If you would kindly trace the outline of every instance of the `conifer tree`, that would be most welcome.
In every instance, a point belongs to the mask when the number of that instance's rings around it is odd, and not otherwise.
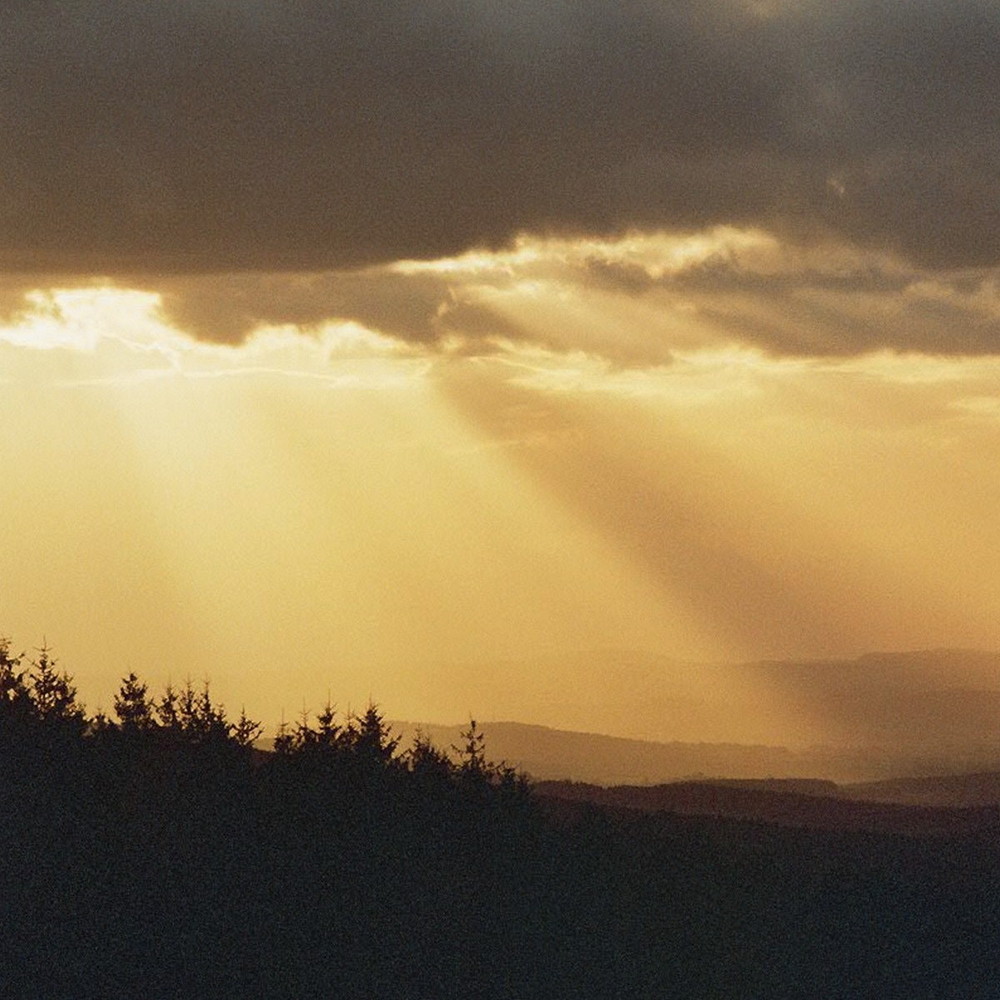
[[[335,710],[328,696],[326,704],[317,717],[318,728],[317,732],[319,744],[326,747],[333,747],[337,744],[341,731],[340,726],[335,723]]]
[[[311,726],[309,722],[309,711],[304,704],[299,717],[299,721],[292,735],[293,746],[295,750],[302,751],[314,746],[317,741],[317,733]]]
[[[451,779],[453,765],[446,752],[436,747],[428,736],[418,729],[416,733],[411,747],[406,755],[406,764],[410,772],[420,781],[424,783],[438,782],[443,784]]]
[[[284,756],[289,754],[294,750],[295,746],[294,736],[290,731],[287,723],[283,715],[273,744],[274,753]]]
[[[123,730],[134,732],[149,730],[155,726],[153,711],[155,705],[149,700],[147,685],[141,682],[134,672],[130,672],[123,680],[114,700],[114,711]]]
[[[206,680],[201,691],[196,693],[189,678],[178,696],[176,710],[179,727],[187,738],[196,742],[215,741],[228,737],[230,729],[223,706],[218,706],[212,701],[209,682]]]
[[[261,736],[263,729],[262,724],[249,718],[246,714],[245,708],[241,708],[241,712],[239,718],[231,727],[232,738],[237,745],[244,748],[251,748],[256,740]]]
[[[24,654],[11,654],[10,649],[10,641],[8,637],[0,636],[0,708],[8,708],[19,702],[23,703],[29,697],[25,681],[25,671],[20,669]]]
[[[364,715],[358,718],[355,739],[355,748],[364,757],[387,766],[393,761],[399,741],[399,737],[391,737],[391,731],[375,704],[369,703]]]
[[[211,699],[209,682],[206,680],[197,701],[196,715],[198,732],[205,738],[216,739],[228,737],[230,730],[224,707],[216,704]]]
[[[462,747],[451,747],[459,755],[459,767],[462,774],[472,777],[481,778],[487,776],[488,768],[485,753],[485,735],[478,727],[475,719],[470,719],[469,728],[460,734],[463,741]]]
[[[68,674],[59,672],[56,668],[56,660],[52,657],[49,647],[45,644],[37,651],[38,656],[30,661],[32,669],[30,673],[30,693],[36,715],[44,721],[71,723],[83,725],[83,711],[76,701],[76,691]]]
[[[7,735],[16,739],[23,728],[34,716],[34,710],[26,680],[26,671],[22,666],[23,654],[11,654],[8,638],[0,636],[0,736]]]
[[[177,712],[179,725],[182,730],[189,733],[196,729],[196,721],[198,713],[197,706],[197,697],[190,677],[188,677],[178,696]]]
[[[160,724],[164,728],[170,730],[180,729],[179,697],[172,684],[168,683],[160,700],[155,705],[156,714]]]

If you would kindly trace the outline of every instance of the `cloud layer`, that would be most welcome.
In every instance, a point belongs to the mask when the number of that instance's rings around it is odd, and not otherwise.
[[[810,239],[821,235],[899,254],[934,268],[994,265],[1000,260],[1000,7],[985,0],[850,0],[835,4],[803,2],[598,0],[410,0],[319,2],[315,0],[181,0],[165,5],[123,0],[4,3],[0,49],[0,264],[5,270],[128,273],[327,269],[453,254],[471,246],[501,246],[518,232],[615,233],[631,228],[690,230],[718,224],[753,226]]]
[[[765,232],[721,227],[685,236],[637,232],[616,240],[517,238],[506,251],[474,252],[428,261],[402,261],[353,270],[135,276],[111,282],[94,277],[14,274],[0,277],[0,323],[20,329],[42,301],[86,303],[116,287],[124,298],[107,297],[109,317],[122,301],[151,301],[159,325],[208,344],[237,345],[277,327],[322,340],[328,328],[356,327],[412,356],[479,356],[523,350],[582,356],[617,367],[659,367],[695,350],[749,349],[772,356],[834,358],[883,352],[961,356],[996,356],[1000,351],[1000,275],[992,268],[940,273],[887,255],[836,244],[793,247]],[[125,325],[134,318],[128,307],[114,322]]]

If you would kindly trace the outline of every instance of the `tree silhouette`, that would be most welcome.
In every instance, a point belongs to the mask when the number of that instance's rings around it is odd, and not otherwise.
[[[264,731],[261,723],[250,719],[246,716],[245,708],[241,708],[241,712],[237,721],[230,726],[232,738],[237,745],[244,749],[251,748]]]
[[[464,777],[475,780],[481,780],[486,778],[488,771],[485,750],[485,735],[478,727],[475,719],[471,717],[469,727],[460,734],[463,741],[461,746],[453,746],[452,749],[458,754],[460,772]]]
[[[179,730],[181,726],[179,707],[179,695],[172,685],[168,683],[160,700],[155,703],[155,711],[160,725],[167,730]]]
[[[353,748],[359,757],[372,763],[386,767],[394,761],[400,738],[391,736],[391,731],[382,714],[374,703],[369,703],[365,713],[356,721],[356,725],[352,730],[352,739]]]
[[[336,746],[341,733],[341,727],[335,722],[335,709],[328,696],[327,701],[323,709],[317,716],[317,742],[327,748]]]
[[[274,752],[281,757],[285,757],[292,753],[296,748],[296,742],[295,735],[290,729],[286,720],[282,716],[273,744]]]
[[[780,997],[787,1000],[905,994],[909,1000],[994,996],[1000,971],[1000,865],[996,811],[971,836],[904,837],[795,830],[760,824],[534,803],[525,778],[486,757],[486,737],[472,718],[451,757],[420,733],[404,754],[376,704],[340,725],[331,704],[290,732],[283,724],[273,755],[245,753],[261,730],[243,711],[233,724],[206,689],[170,689],[157,701],[134,673],[123,678],[114,706],[119,725],[87,716],[47,647],[28,660],[0,636],[0,993],[5,997],[167,996],[299,1000],[303,997],[511,1000],[603,1000],[608,997]]]
[[[24,713],[30,702],[30,696],[25,680],[26,671],[21,666],[23,654],[12,654],[10,650],[10,639],[0,635],[0,711],[8,718],[17,713]]]
[[[30,660],[30,694],[35,713],[45,722],[84,729],[84,712],[76,700],[76,690],[69,675],[58,671],[49,647],[45,644],[36,651],[38,655]]]
[[[203,743],[224,741],[229,735],[230,731],[224,708],[212,701],[209,681],[205,681],[201,691],[196,693],[189,678],[178,697],[177,715],[180,729],[190,741]]]
[[[453,770],[453,765],[447,753],[436,746],[419,728],[416,733],[411,747],[406,754],[406,764],[409,770],[421,784],[442,785],[450,780]]]
[[[114,710],[123,729],[131,732],[148,730],[155,725],[153,703],[149,700],[147,685],[141,682],[134,672],[130,672],[123,680],[114,700]]]

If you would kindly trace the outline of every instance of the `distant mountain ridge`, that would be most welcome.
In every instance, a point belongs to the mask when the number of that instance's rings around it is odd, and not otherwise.
[[[519,768],[536,780],[571,780],[602,785],[654,784],[691,779],[819,779],[841,783],[862,782],[899,777],[950,774],[992,766],[999,759],[989,747],[954,758],[934,756],[827,747],[804,750],[755,745],[675,742],[666,743],[552,729],[547,727],[513,722],[482,723],[488,756]],[[463,726],[392,722],[393,729],[402,735],[401,746],[409,745],[418,730],[444,750],[460,744]]]
[[[457,693],[436,720],[461,722],[468,710],[480,720],[512,720],[572,732],[599,732],[655,743],[724,744],[807,750],[818,746],[867,751],[872,758],[888,750],[891,756],[944,759],[970,770],[991,766],[984,748],[1000,749],[1000,652],[942,649],[904,652],[872,652],[856,658],[765,660],[721,664],[678,660],[663,655],[623,650],[600,650],[521,661],[487,661],[422,667],[406,684],[446,685]],[[890,768],[880,773],[866,771],[862,778],[914,772]],[[512,685],[511,677],[530,678],[528,686]]]
[[[528,705],[503,693],[501,682],[508,668],[501,663],[467,667],[469,704],[490,706],[492,718],[525,720],[483,723],[490,751],[540,778],[584,780],[602,784],[653,783],[703,776],[717,778],[811,777],[847,782],[989,770],[1000,765],[1000,652],[939,649],[904,652],[874,652],[852,659],[763,660],[729,664],[709,664],[673,660],[658,655],[609,650],[557,657],[530,663],[542,700]],[[607,717],[611,736],[587,733],[595,702],[616,707]],[[421,727],[444,747],[457,742],[461,727],[426,724]],[[496,709],[508,704],[520,710],[506,716]]]
[[[672,660],[659,655],[607,650],[517,664],[537,679],[538,700],[512,696],[505,679],[515,664],[467,664],[461,698],[471,705],[486,734],[488,756],[522,769],[536,780],[574,780],[603,785],[652,784],[688,779],[822,779],[843,784],[1000,770],[1000,652],[941,649],[893,653],[875,652],[852,659],[762,660],[731,664],[707,664]],[[405,750],[418,728],[443,750],[461,743],[462,724],[394,722]],[[611,735],[587,731],[597,703],[617,706],[607,717]],[[483,716],[511,720],[528,717],[526,721],[483,721]],[[519,710],[504,717],[503,705]]]

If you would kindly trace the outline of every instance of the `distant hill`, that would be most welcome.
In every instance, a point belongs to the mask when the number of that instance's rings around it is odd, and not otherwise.
[[[823,743],[893,749],[898,752],[952,755],[989,746],[1000,750],[1000,653],[956,650],[934,650],[903,653],[873,653],[851,660],[791,662],[781,661],[751,663],[735,669],[753,686],[770,691],[777,700],[793,706],[804,717],[823,721]]]
[[[840,782],[861,782],[893,777],[948,773],[962,770],[966,763],[964,758],[951,761],[947,758],[834,747],[795,751],[782,747],[752,745],[678,742],[664,743],[561,730],[513,722],[497,722],[481,725],[486,737],[487,755],[502,760],[528,773],[534,780],[573,780],[603,785],[650,784],[697,778],[809,778]],[[418,728],[442,749],[460,745],[462,727],[394,722],[391,726],[403,736],[402,745],[409,745]],[[991,760],[989,751],[984,751],[984,760]]]
[[[839,795],[861,801],[872,801],[931,806],[974,807],[990,804],[1000,804],[1000,771],[966,774],[894,779],[839,786]]]
[[[934,836],[973,833],[1000,828],[1000,805],[952,808],[842,798],[836,785],[826,786],[827,794],[821,794],[823,782],[804,791],[793,782],[782,788],[780,782],[682,782],[653,786],[618,786],[609,788],[573,782],[543,782],[536,786],[536,793],[545,801],[561,804],[586,804],[607,808],[691,816],[705,816],[768,823],[780,826],[835,831],[866,831],[914,836]]]
[[[736,776],[798,775],[804,765],[797,755],[779,747],[684,743],[663,743],[560,730],[514,722],[480,724],[486,736],[487,753],[491,758],[504,761],[523,770],[536,780],[568,778],[602,784],[649,783],[699,775]],[[394,728],[403,733],[406,744],[419,728],[438,746],[446,748],[460,743],[461,726],[444,726],[429,724],[393,723]]]
[[[436,721],[461,721],[468,709],[481,721],[506,719],[574,732],[600,732],[642,741],[671,744],[722,744],[807,750],[819,746],[866,752],[871,760],[881,756],[947,760],[950,770],[987,769],[1000,761],[1000,653],[946,649],[872,654],[850,659],[806,660],[766,660],[737,663],[696,663],[635,651],[603,650],[524,661],[502,661],[422,667],[414,676],[442,684],[461,677],[460,694]],[[857,780],[920,772],[893,767],[859,774]],[[510,681],[510,677],[531,677],[530,695]],[[607,706],[597,717],[595,706]],[[688,774],[704,769],[694,764]],[[775,774],[788,773],[777,764]]]
[[[655,784],[686,779],[817,779],[847,784],[1000,770],[1000,653],[956,650],[874,653],[853,659],[762,661],[728,664],[684,662],[650,654],[605,649],[532,662],[450,665],[446,674],[463,673],[462,696],[472,706],[486,735],[488,755],[525,771],[536,780],[572,780],[604,785]],[[442,749],[461,743],[462,724],[393,722],[405,749],[419,727]],[[509,677],[527,672],[537,679],[538,699],[529,702],[511,688]],[[879,793],[920,804],[930,793],[926,788],[888,785]],[[606,720],[610,735],[586,730],[597,703],[616,707]],[[510,721],[483,722],[483,714],[501,718],[499,706],[511,706]],[[970,796],[956,787],[950,793],[959,806]],[[425,674],[437,682],[434,665],[427,665]]]

